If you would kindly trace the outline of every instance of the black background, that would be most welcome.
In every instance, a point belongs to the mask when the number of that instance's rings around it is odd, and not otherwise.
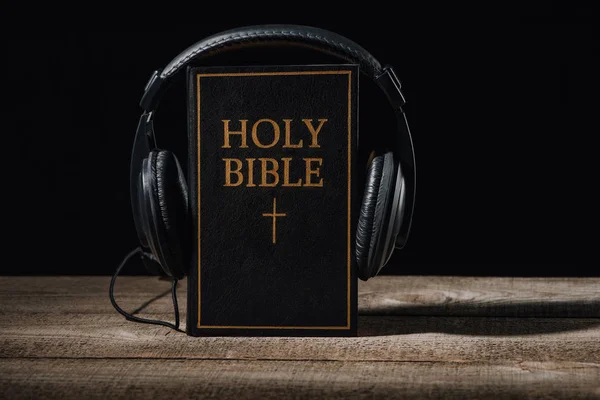
[[[4,176],[4,258],[0,268],[2,274],[111,274],[123,255],[138,243],[130,213],[128,175],[130,150],[140,110],[137,102],[152,70],[165,66],[176,54],[199,39],[222,30],[244,25],[276,22],[312,25],[336,31],[364,46],[383,63],[393,64],[403,83],[417,154],[418,194],[412,235],[406,248],[395,253],[384,274],[533,275],[595,276],[592,235],[597,236],[586,209],[594,184],[597,157],[589,156],[595,131],[593,127],[592,79],[598,70],[598,44],[591,9],[539,6],[507,13],[502,10],[466,10],[450,8],[443,10],[422,9],[406,11],[394,24],[373,19],[363,23],[329,23],[289,18],[249,18],[223,24],[198,23],[150,32],[151,24],[134,24],[132,31],[45,31],[41,34],[25,29],[4,36],[2,48],[6,59],[1,122],[5,141],[2,158],[8,161]],[[185,164],[186,129],[184,80],[178,80],[164,97],[157,118],[159,146],[174,150]],[[374,138],[388,130],[385,120],[389,112],[363,79],[361,83],[361,138]],[[330,60],[305,51],[259,50],[225,57],[213,63],[312,63]],[[128,273],[145,273],[141,265],[132,264]]]

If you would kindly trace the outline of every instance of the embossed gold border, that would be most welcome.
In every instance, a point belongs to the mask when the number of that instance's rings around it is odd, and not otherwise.
[[[341,70],[335,71],[323,70],[321,71],[289,71],[267,72],[225,73],[204,73],[196,75],[197,94],[197,175],[198,187],[197,200],[198,206],[198,272],[197,276],[198,288],[198,303],[197,328],[208,329],[279,329],[283,330],[298,329],[331,330],[347,330],[351,328],[351,207],[351,157],[352,139],[351,130],[352,126],[351,109],[352,99],[351,95],[352,83],[352,70]],[[208,77],[253,76],[281,76],[283,75],[293,76],[298,75],[348,75],[348,137],[347,150],[348,154],[347,161],[348,172],[347,187],[347,301],[347,321],[346,325],[340,326],[223,326],[201,325],[201,252],[200,199],[201,178],[200,171],[201,144],[200,125],[200,79]]]

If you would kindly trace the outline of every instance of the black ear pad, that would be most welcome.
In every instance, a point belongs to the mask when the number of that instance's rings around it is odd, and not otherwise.
[[[356,239],[356,256],[358,267],[358,275],[360,279],[365,280],[375,275],[380,269],[382,263],[387,261],[382,253],[385,247],[385,240],[389,213],[394,190],[395,172],[393,153],[389,152],[382,155],[378,155],[374,157],[369,167],[365,184],[364,194],[357,226]]]
[[[149,213],[146,207],[146,201],[144,197],[143,182],[143,175],[140,169],[140,172],[136,180],[135,189],[135,201],[131,203],[134,205],[133,209],[135,226],[141,246],[143,250],[141,259],[144,266],[151,275],[165,275],[165,273],[159,262],[150,249],[151,242],[150,235],[150,222],[148,221]],[[148,159],[144,159],[141,164],[146,165]]]
[[[143,218],[149,247],[166,274],[180,280],[185,276],[186,266],[186,251],[189,239],[188,196],[187,186],[179,162],[172,152],[161,150],[152,150],[142,166],[141,180],[143,196],[140,207],[146,215]]]

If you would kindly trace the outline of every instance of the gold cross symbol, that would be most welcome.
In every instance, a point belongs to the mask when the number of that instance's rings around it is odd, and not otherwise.
[[[276,242],[276,218],[278,217],[282,217],[286,216],[286,213],[277,213],[276,210],[276,198],[273,198],[273,209],[272,213],[264,213],[261,215],[268,217],[272,217],[272,243],[275,244]]]

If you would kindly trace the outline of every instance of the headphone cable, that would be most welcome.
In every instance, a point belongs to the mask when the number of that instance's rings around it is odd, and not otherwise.
[[[175,324],[170,323],[165,321],[148,319],[135,316],[125,311],[117,305],[114,296],[114,287],[117,277],[125,265],[131,258],[137,254],[141,254],[143,257],[143,251],[141,247],[137,247],[126,255],[116,270],[110,282],[109,293],[110,300],[114,308],[129,321],[166,326],[179,332],[186,333],[179,328],[180,322],[176,291],[178,280],[173,277],[171,291],[175,317]]]

